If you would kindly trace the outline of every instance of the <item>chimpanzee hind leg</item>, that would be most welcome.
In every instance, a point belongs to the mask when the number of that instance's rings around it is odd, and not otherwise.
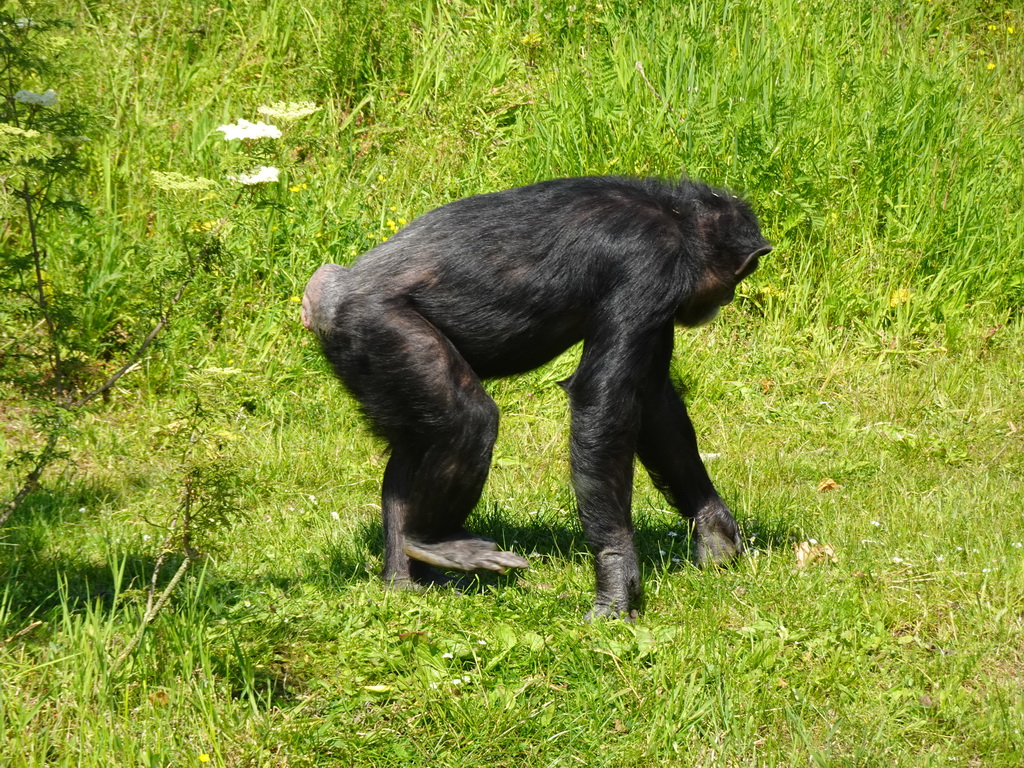
[[[714,486],[699,455],[695,432],[683,402],[673,387],[668,375],[668,358],[671,353],[670,329],[663,366],[659,360],[654,366],[641,405],[641,417],[637,445],[637,455],[648,471],[655,485],[678,511],[690,519],[694,527],[699,565],[723,564],[735,558],[743,549],[738,525]]]
[[[463,525],[479,499],[488,472],[498,424],[498,408],[482,388],[479,379],[448,339],[414,310],[394,307],[363,319],[363,345],[377,354],[360,356],[361,366],[347,366],[342,358],[336,366],[373,421],[389,440],[393,449],[383,479],[382,508],[385,537],[384,579],[397,585],[441,580],[425,565],[468,571],[483,569],[504,573],[510,568],[527,568],[528,561],[516,554],[499,550],[494,542],[466,531]]]

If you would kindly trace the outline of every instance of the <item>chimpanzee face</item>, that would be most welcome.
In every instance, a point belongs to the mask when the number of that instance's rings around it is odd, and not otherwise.
[[[760,257],[770,252],[772,246],[765,244],[743,257],[727,256],[724,260],[726,268],[721,270],[721,264],[706,268],[703,278],[689,300],[680,305],[675,314],[675,322],[688,327],[694,327],[708,323],[716,317],[721,308],[731,302],[735,296],[735,289],[741,280],[753,273],[758,266]]]

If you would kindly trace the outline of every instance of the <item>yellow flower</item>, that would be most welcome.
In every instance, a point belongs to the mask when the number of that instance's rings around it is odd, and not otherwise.
[[[298,296],[292,296],[291,298],[290,296],[290,301],[296,303],[301,303],[302,299]]]
[[[210,757],[207,753],[203,753],[201,754],[200,754],[198,759],[202,763],[206,763],[210,762]]]
[[[1008,26],[1007,28],[1007,32],[1011,34],[1012,34],[1015,32],[1015,28],[1012,26]]]
[[[895,307],[909,302],[912,294],[907,288],[899,288],[892,293],[889,300],[890,307]]]
[[[996,68],[996,67],[995,63],[991,62],[989,62],[987,66],[987,70],[992,70]]]
[[[995,31],[999,28],[995,25],[993,24],[989,24],[991,25],[988,25],[988,30],[991,31]]]

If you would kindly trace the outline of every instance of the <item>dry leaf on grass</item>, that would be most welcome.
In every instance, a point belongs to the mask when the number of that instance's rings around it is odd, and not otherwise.
[[[826,477],[819,482],[818,489],[819,492],[839,490],[841,487],[831,478]]]
[[[809,541],[804,541],[794,546],[797,568],[805,568],[819,562],[825,562],[838,563],[838,559],[835,552],[834,548],[830,545],[813,544]]]

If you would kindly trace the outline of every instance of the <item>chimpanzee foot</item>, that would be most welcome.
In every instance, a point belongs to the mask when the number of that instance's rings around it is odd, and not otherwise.
[[[632,622],[638,615],[636,608],[642,600],[639,565],[632,540],[631,535],[621,537],[619,541],[595,553],[596,591],[594,607],[584,616],[584,621],[588,622],[603,618],[619,618]]]
[[[634,609],[627,611],[619,607],[617,603],[609,604],[596,604],[584,617],[583,622],[588,623],[600,619],[620,619],[633,624],[639,615],[638,609]]]
[[[462,531],[435,542],[426,542],[406,536],[404,547],[405,554],[414,560],[437,567],[465,571],[488,570],[503,574],[512,568],[525,569],[529,567],[529,561],[515,553],[498,549],[494,541],[463,531]]]
[[[743,549],[739,528],[727,507],[720,500],[708,504],[698,513],[694,521],[697,546],[697,561],[701,567],[726,564],[739,555]]]

